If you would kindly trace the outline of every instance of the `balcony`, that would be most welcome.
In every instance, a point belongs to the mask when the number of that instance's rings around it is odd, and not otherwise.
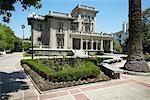
[[[65,31],[61,29],[57,30],[56,29],[56,34],[65,34]]]
[[[76,36],[74,37],[78,36],[82,36],[91,37],[92,36],[93,37],[97,37],[110,38],[112,39],[114,37],[110,34],[103,34],[97,33],[87,32],[83,32],[75,31],[77,32],[73,32],[72,31],[71,36]]]

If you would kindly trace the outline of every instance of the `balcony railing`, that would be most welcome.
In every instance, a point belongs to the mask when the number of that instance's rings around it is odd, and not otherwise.
[[[70,17],[69,14],[60,12],[53,11],[49,11],[49,14],[52,15],[61,16]]]
[[[50,48],[50,46],[48,45],[39,45],[39,48]]]
[[[91,35],[102,36],[106,36],[113,37],[113,35],[111,34],[107,34],[99,33],[87,32],[75,31],[71,31],[73,35],[74,34],[80,34],[85,35],[83,34],[87,35]]]
[[[93,7],[91,7],[83,5],[79,5],[80,8],[90,9],[91,10],[95,10],[95,8]]]
[[[56,30],[56,34],[64,34],[66,32],[63,30]]]

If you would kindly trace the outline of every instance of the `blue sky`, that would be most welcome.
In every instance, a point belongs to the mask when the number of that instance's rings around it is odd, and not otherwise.
[[[44,15],[48,14],[48,13],[50,10],[63,12],[68,13],[70,13],[72,9],[78,5],[79,4],[91,6],[95,7],[99,12],[97,15],[96,24],[96,32],[105,32],[107,33],[116,32],[120,30],[121,30],[123,21],[124,22],[128,22],[128,0],[42,0],[43,7],[40,9],[35,9],[32,7],[28,10],[23,12],[21,7],[18,2],[16,5],[15,3],[16,10],[17,11],[13,12],[13,15],[9,24],[5,23],[2,21],[2,17],[0,15],[0,22],[5,24],[12,28],[17,36],[22,38],[22,32],[21,25],[24,24],[26,28],[25,29],[25,37],[29,37],[31,34],[31,28],[27,23],[27,17],[30,13],[34,12],[37,14]],[[144,10],[146,8],[150,7],[150,0],[142,0],[142,10]]]

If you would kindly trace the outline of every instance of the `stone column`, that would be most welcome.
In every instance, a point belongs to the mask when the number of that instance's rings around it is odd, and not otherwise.
[[[88,50],[88,40],[86,40],[86,50]]]
[[[56,49],[57,47],[57,40],[56,33],[51,27],[50,29],[50,48],[52,49]]]
[[[80,49],[83,49],[83,39],[81,37],[80,45]]]
[[[96,40],[96,50],[98,50],[98,40]]]
[[[91,50],[93,50],[93,39],[91,39]]]
[[[52,49],[56,49],[57,47],[57,43],[56,30],[53,29],[54,24],[55,25],[54,21],[50,20],[49,23],[50,37],[50,42],[49,40],[50,44],[49,42],[50,45],[51,50]]]
[[[72,37],[70,37],[70,38],[70,49],[73,49],[73,43],[72,45],[73,41]]]
[[[111,40],[110,43],[110,52],[113,53],[113,40]]]
[[[103,40],[101,38],[101,44],[100,51],[104,52],[103,44]]]
[[[64,49],[67,49],[68,40],[67,42],[68,38],[67,40],[68,36],[67,31],[64,35]]]

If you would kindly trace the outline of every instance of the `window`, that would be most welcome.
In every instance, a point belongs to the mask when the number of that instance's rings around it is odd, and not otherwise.
[[[63,24],[64,23],[60,22],[58,24],[58,32],[63,32]]]
[[[43,27],[42,24],[37,24],[37,30],[39,31],[43,31]]]
[[[89,21],[89,16],[86,15],[85,17],[85,21]]]
[[[71,30],[74,30],[72,31],[76,30],[75,26],[71,26]]]
[[[94,29],[92,25],[92,30],[91,30],[93,33]]]
[[[92,17],[92,20],[94,20],[94,17]]]
[[[81,15],[81,19],[84,19],[84,15]]]
[[[64,35],[57,35],[57,48],[60,49],[64,48]]]
[[[41,41],[41,37],[38,37],[38,41]]]
[[[89,26],[85,26],[85,32],[90,32],[90,27]]]

